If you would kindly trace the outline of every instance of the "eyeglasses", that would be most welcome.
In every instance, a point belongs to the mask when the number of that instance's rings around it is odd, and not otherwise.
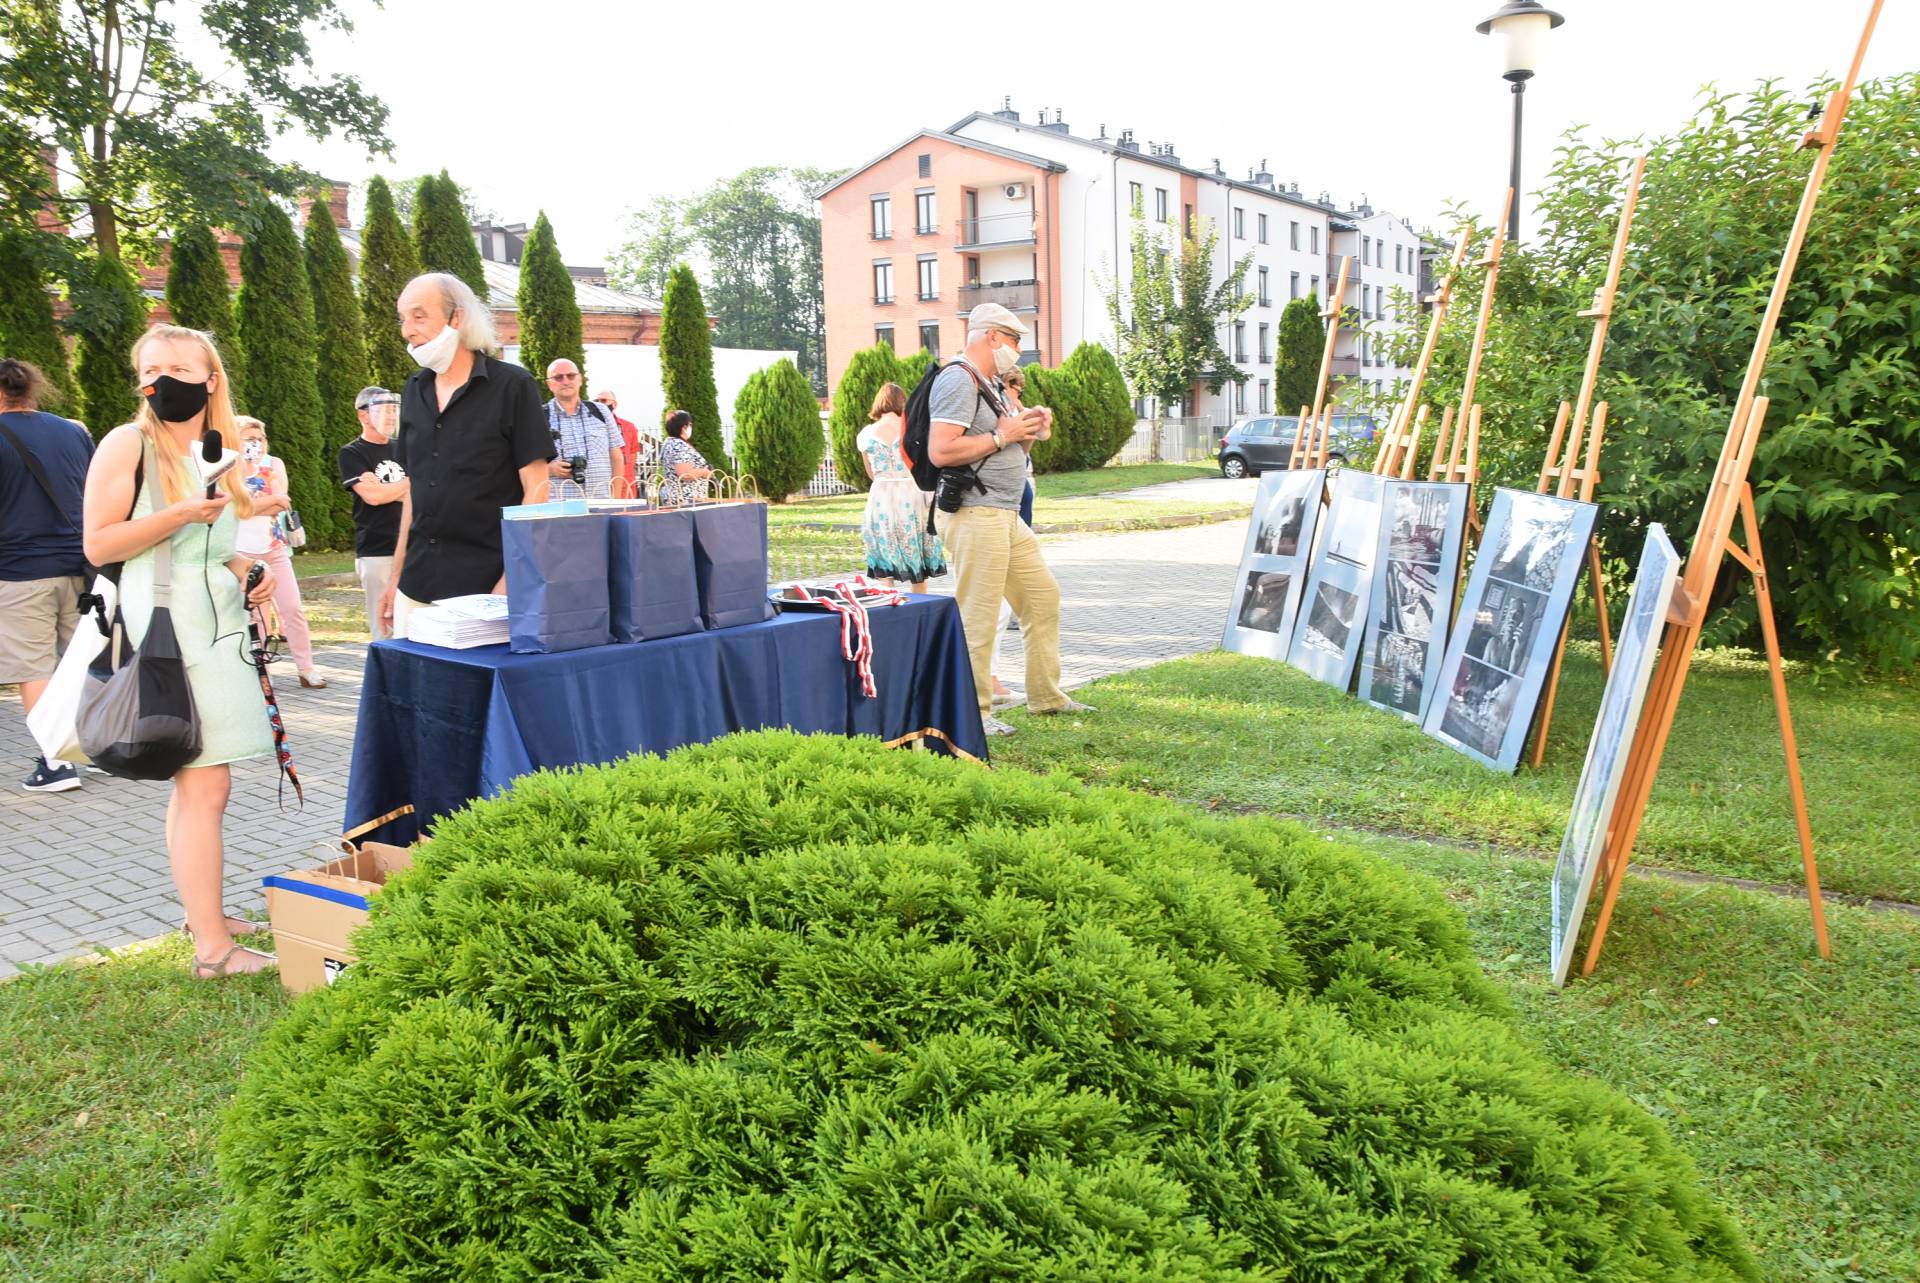
[[[561,373],[548,376],[552,381],[570,381],[577,380],[580,376],[576,373]]]

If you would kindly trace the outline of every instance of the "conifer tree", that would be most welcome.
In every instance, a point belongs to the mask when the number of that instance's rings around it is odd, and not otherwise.
[[[731,471],[734,467],[725,450],[723,426],[713,374],[712,343],[709,321],[699,283],[690,266],[681,263],[672,272],[663,306],[659,348],[667,413],[684,408],[693,418],[693,445],[713,466]]]
[[[237,410],[244,410],[243,389],[244,357],[235,336],[232,296],[226,264],[213,233],[205,224],[189,224],[178,229],[171,244],[165,293],[166,303],[175,324],[212,334],[227,373],[230,395]]]
[[[1302,405],[1310,405],[1314,399],[1325,340],[1325,324],[1320,315],[1320,304],[1314,294],[1292,300],[1283,311],[1279,324],[1274,378],[1275,408],[1281,414],[1296,415]]]
[[[338,488],[334,462],[323,454],[323,415],[317,380],[314,313],[307,273],[290,218],[277,204],[263,201],[251,214],[241,255],[242,282],[236,305],[237,328],[248,371],[248,412],[265,424],[274,454],[285,463],[291,498],[306,525],[311,545],[328,548],[335,541],[331,490]]]
[[[1060,367],[1076,378],[1081,398],[1080,409],[1085,418],[1075,438],[1073,462],[1067,466],[1081,469],[1101,467],[1115,456],[1132,437],[1137,421],[1126,381],[1112,353],[1099,343],[1081,342]]]
[[[369,379],[362,310],[354,292],[350,265],[327,203],[315,199],[310,207],[303,238],[308,281],[312,295],[317,357],[316,379],[322,413],[321,461],[332,477],[339,449],[360,434],[354,399]],[[344,546],[352,531],[351,494],[341,485],[330,486],[333,541]]]
[[[416,368],[397,325],[397,298],[409,280],[420,273],[419,259],[412,239],[396,213],[391,192],[384,178],[376,177],[368,183],[365,222],[361,237],[360,296],[371,381],[397,392]]]
[[[42,371],[54,393],[45,408],[73,415],[80,414],[67,348],[55,322],[52,306],[31,236],[21,231],[0,232],[0,355],[31,362]]]
[[[783,502],[792,494],[803,489],[814,476],[825,450],[818,403],[807,379],[789,359],[783,359],[750,375],[735,402],[736,444],[741,474],[755,479],[762,495],[774,502]]]
[[[133,420],[138,403],[135,373],[131,366],[131,351],[145,329],[148,304],[132,274],[115,255],[94,253],[69,285],[74,310],[67,327],[78,336],[74,374],[80,394],[80,415],[97,441],[115,427]]]
[[[540,379],[551,361],[562,358],[572,360],[581,370],[580,396],[588,396],[582,322],[573,280],[564,265],[550,221],[540,212],[523,248],[517,298],[520,340],[519,362]]]
[[[853,353],[833,394],[829,424],[836,475],[840,482],[863,491],[871,486],[857,441],[858,434],[869,424],[869,413],[873,399],[887,381],[897,382],[910,394],[918,378],[894,352],[889,344],[880,343]]]
[[[466,282],[484,303],[488,301],[488,290],[481,258],[461,198],[459,189],[444,170],[437,177],[430,175],[421,179],[414,205],[415,239],[422,272],[449,272]]]

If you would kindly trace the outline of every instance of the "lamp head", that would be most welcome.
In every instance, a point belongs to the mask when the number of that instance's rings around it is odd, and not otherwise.
[[[1506,38],[1504,78],[1517,82],[1531,78],[1537,68],[1542,44],[1547,32],[1563,24],[1564,16],[1546,7],[1537,0],[1507,0],[1500,9],[1475,27],[1482,34],[1496,34]]]

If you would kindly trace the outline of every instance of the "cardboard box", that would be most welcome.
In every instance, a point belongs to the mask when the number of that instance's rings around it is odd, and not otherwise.
[[[320,868],[270,875],[263,879],[282,983],[295,994],[331,983],[357,958],[351,947],[351,934],[368,919],[369,900],[391,876],[412,866],[411,849],[369,841]]]

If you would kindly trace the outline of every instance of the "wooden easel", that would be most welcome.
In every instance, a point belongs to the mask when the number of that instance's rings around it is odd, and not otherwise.
[[[1561,402],[1536,488],[1538,493],[1547,494],[1550,481],[1557,481],[1557,495],[1591,502],[1599,479],[1598,468],[1607,407],[1604,402],[1594,409],[1589,433],[1588,413],[1594,394],[1647,159],[1644,154],[1634,160],[1629,173],[1619,224],[1602,285],[1596,290],[1591,307],[1579,314],[1595,324],[1575,408]],[[1569,611],[1543,693],[1529,764],[1536,768],[1542,765],[1572,616]],[[1597,531],[1587,550],[1589,580],[1594,597],[1604,673],[1610,673],[1612,651],[1603,566]],[[1559,447],[1571,413],[1572,431],[1564,461],[1559,461]],[[1577,468],[1583,432],[1590,434],[1584,468]]]
[[[1428,480],[1464,482],[1470,486],[1477,485],[1481,407],[1474,401],[1506,239],[1506,229],[1514,194],[1510,187],[1505,193],[1499,219],[1493,227],[1486,252],[1477,265],[1487,269],[1458,412],[1450,407],[1443,413],[1428,474]],[[1476,505],[1469,503],[1467,514],[1467,539],[1477,541],[1482,527]]]
[[[1329,301],[1320,314],[1328,323],[1322,361],[1317,378],[1315,398],[1311,408],[1303,406],[1289,458],[1289,468],[1325,466],[1329,445],[1331,409],[1327,402],[1332,360],[1343,315],[1343,300],[1348,277],[1352,269],[1352,255],[1342,257],[1340,272]]]
[[[1830,96],[1818,125],[1804,136],[1800,147],[1817,151],[1739,394],[1681,582],[1675,593],[1649,695],[1629,753],[1620,797],[1602,854],[1606,892],[1582,965],[1582,975],[1591,974],[1597,962],[1626,871],[1724,558],[1730,557],[1753,576],[1757,608],[1766,649],[1817,948],[1824,959],[1831,951],[1757,518],[1748,474],[1769,403],[1756,392],[1833,152],[1884,0],[1873,0],[1851,64],[1842,85]],[[1732,537],[1736,516],[1741,523],[1743,543]]]
[[[1422,404],[1414,415],[1412,430],[1408,432],[1391,426],[1375,459],[1374,472],[1384,476],[1410,480],[1420,440],[1428,415],[1428,407]]]
[[[1407,393],[1389,424],[1387,440],[1377,457],[1375,471],[1390,476],[1397,462],[1392,455],[1402,449],[1410,456],[1416,453],[1419,425],[1424,423],[1428,407],[1420,403],[1420,395],[1436,349],[1440,332],[1450,305],[1453,287],[1471,239],[1471,224],[1466,224],[1457,233],[1455,249],[1447,271],[1435,291],[1425,300],[1432,307],[1429,326]],[[1413,434],[1408,433],[1409,423],[1415,423]]]

